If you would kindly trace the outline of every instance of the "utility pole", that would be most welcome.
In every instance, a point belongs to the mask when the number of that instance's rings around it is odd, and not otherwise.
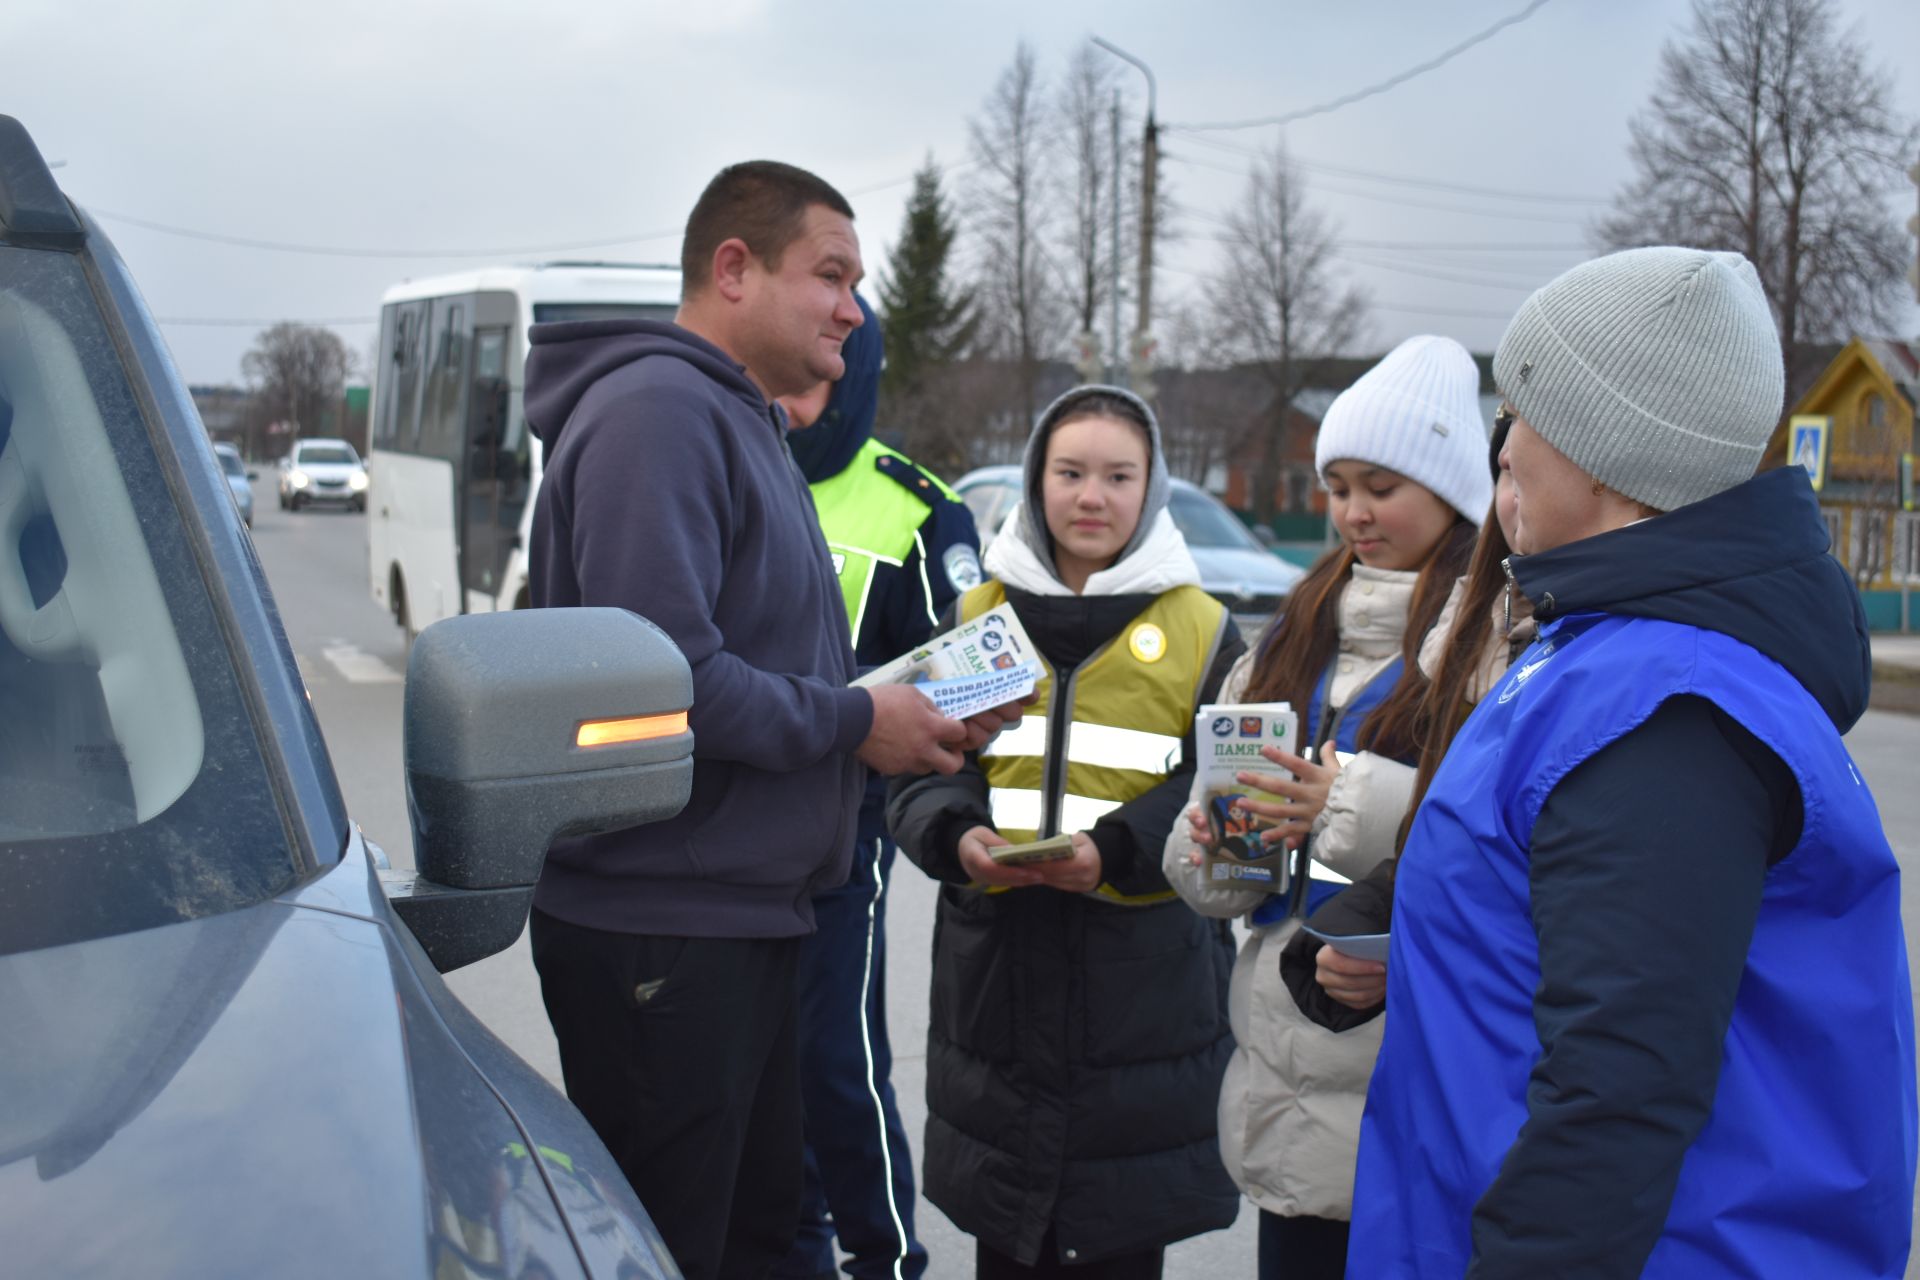
[[[1110,340],[1112,384],[1130,386],[1127,362],[1121,336],[1120,266],[1121,262],[1120,229],[1121,166],[1122,160],[1120,127],[1121,113],[1121,94],[1116,90],[1111,110],[1111,142],[1112,146],[1110,212]]]
[[[1134,390],[1147,400],[1154,398],[1150,375],[1154,344],[1151,334],[1151,302],[1157,180],[1157,84],[1151,71],[1144,62],[1098,36],[1093,36],[1092,43],[1139,69],[1147,79],[1149,98],[1143,138],[1139,253],[1136,292],[1136,323],[1128,360]]]

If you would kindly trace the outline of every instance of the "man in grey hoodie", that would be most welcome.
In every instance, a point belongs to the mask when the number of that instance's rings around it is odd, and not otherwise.
[[[527,371],[527,419],[546,447],[546,470],[533,521],[531,592],[536,607],[622,606],[650,619],[678,643],[693,670],[696,749],[691,799],[678,818],[648,827],[555,841],[537,887],[530,939],[569,1092],[628,1175],[688,1278],[764,1274],[787,1253],[798,1215],[803,1150],[794,1012],[799,940],[814,929],[812,894],[845,881],[865,772],[949,772],[1019,709],[955,723],[911,687],[858,689],[845,609],[805,481],[789,456],[776,398],[842,375],[841,344],[863,320],[852,293],[863,271],[850,208],[835,189],[808,172],[771,161],[723,169],[694,206],[682,248],[683,298],[675,323],[615,320],[535,325]]]

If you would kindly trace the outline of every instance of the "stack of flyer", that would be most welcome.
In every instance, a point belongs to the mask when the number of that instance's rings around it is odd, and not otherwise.
[[[1196,752],[1203,807],[1213,839],[1203,858],[1203,875],[1211,882],[1276,893],[1286,892],[1290,885],[1289,854],[1283,844],[1265,845],[1258,834],[1273,823],[1234,807],[1234,801],[1243,798],[1281,802],[1286,798],[1250,787],[1237,778],[1242,770],[1292,776],[1260,754],[1264,746],[1293,751],[1298,723],[1289,703],[1204,705],[1196,715]]]
[[[1027,696],[1034,691],[1043,672],[1038,655],[1011,608],[1004,604],[855,680],[857,688],[893,684],[914,684],[949,718],[962,719]]]

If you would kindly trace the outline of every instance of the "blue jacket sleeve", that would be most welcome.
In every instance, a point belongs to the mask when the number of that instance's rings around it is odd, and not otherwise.
[[[647,423],[660,412],[657,399],[637,395],[613,397],[592,407],[595,421],[574,424],[584,432],[573,472],[571,525],[572,553],[582,604],[621,606],[654,621],[677,643],[691,667],[695,696],[690,718],[700,758],[735,761],[773,772],[794,771],[857,748],[871,727],[872,701],[864,690],[845,688],[815,676],[762,670],[729,651],[715,615],[723,593],[756,590],[761,584],[727,582],[732,523],[742,508],[721,432],[702,422]]]
[[[1527,1119],[1473,1215],[1471,1280],[1550,1276],[1589,1279],[1638,1276],[1661,1234],[1687,1151],[1711,1114],[1727,1033],[1757,921],[1767,868],[1797,844],[1801,822],[1799,791],[1787,766],[1739,724],[1704,700],[1683,695],[1577,768],[1552,791],[1531,833],[1530,893],[1541,966],[1533,1013],[1542,1051],[1529,1079]]]

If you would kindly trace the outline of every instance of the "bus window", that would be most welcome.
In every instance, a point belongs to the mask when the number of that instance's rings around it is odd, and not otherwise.
[[[380,390],[373,435],[387,448],[406,451],[414,449],[418,435],[418,395],[420,386],[422,333],[429,312],[427,301],[392,304],[383,309],[381,356],[383,363],[378,379]]]
[[[463,299],[441,298],[432,302],[432,324],[429,344],[431,362],[421,400],[418,452],[458,463],[467,377],[466,369],[472,312]]]
[[[510,399],[506,362],[509,330],[504,326],[479,329],[474,334],[474,372],[467,402],[467,443],[463,477],[465,490],[463,503],[462,578],[464,588],[491,594],[497,591],[526,498],[517,478],[517,463],[506,442]]]

